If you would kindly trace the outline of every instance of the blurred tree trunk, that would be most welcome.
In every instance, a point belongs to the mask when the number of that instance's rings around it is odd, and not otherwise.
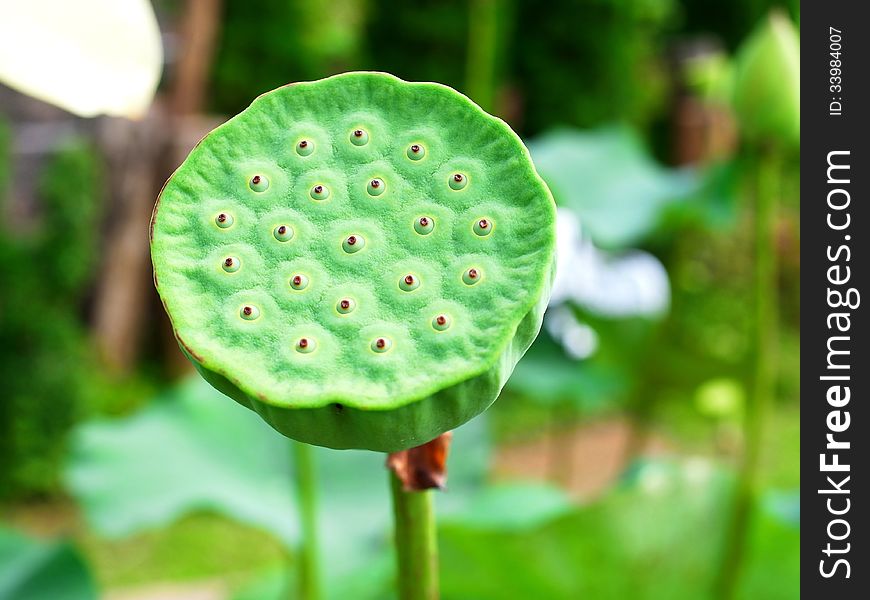
[[[188,0],[179,28],[180,51],[174,66],[171,86],[165,99],[157,98],[146,120],[138,122],[108,120],[103,145],[110,167],[110,186],[117,208],[106,246],[102,276],[95,301],[95,331],[99,350],[107,366],[113,371],[120,374],[130,371],[139,356],[146,317],[155,304],[148,301],[152,291],[148,233],[148,225],[152,208],[163,182],[177,165],[178,157],[184,155],[201,135],[192,140],[187,120],[204,108],[209,73],[221,15],[221,0]],[[186,362],[179,351],[166,354],[171,372],[178,372]],[[161,334],[165,341],[173,336],[162,318]]]

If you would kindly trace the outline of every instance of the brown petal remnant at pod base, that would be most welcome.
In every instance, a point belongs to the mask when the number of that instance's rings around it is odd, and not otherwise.
[[[435,488],[442,490],[446,489],[447,471],[447,457],[452,436],[452,432],[446,432],[429,442],[417,447],[389,454],[387,461],[387,467],[392,470],[402,483],[404,491],[408,492],[425,490]]]

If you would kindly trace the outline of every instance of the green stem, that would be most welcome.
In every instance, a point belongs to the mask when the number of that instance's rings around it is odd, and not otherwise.
[[[318,557],[319,552],[316,517],[317,495],[317,485],[313,452],[310,445],[293,441],[293,448],[295,468],[297,498],[299,506],[302,535],[302,541],[299,551],[299,576],[297,593],[290,596],[302,600],[318,600],[320,596],[319,564]]]
[[[757,165],[755,200],[755,247],[753,339],[751,383],[744,422],[744,450],[738,474],[731,524],[727,532],[717,588],[717,598],[733,599],[746,557],[752,514],[757,495],[760,460],[766,418],[775,392],[776,345],[777,335],[777,276],[775,231],[777,203],[780,192],[780,162],[774,153],[760,155]]]
[[[497,72],[503,45],[503,24],[501,16],[506,0],[469,0],[469,32],[467,52],[466,79],[466,93],[485,110],[490,112],[494,111],[497,85]]]
[[[391,470],[390,474],[395,522],[395,536],[398,564],[399,600],[437,600],[439,595],[437,544],[436,537],[432,490],[406,492],[397,476]]]

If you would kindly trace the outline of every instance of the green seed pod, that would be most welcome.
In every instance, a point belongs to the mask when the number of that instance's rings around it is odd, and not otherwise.
[[[785,15],[773,11],[740,48],[737,53],[734,86],[734,108],[743,136],[752,143],[774,143],[782,145],[798,145],[800,138],[800,40],[793,24]]]
[[[555,210],[551,195],[534,168],[521,141],[504,122],[488,115],[458,92],[438,84],[405,82],[384,73],[347,73],[315,82],[286,86],[260,96],[247,109],[205,137],[168,181],[156,205],[151,223],[152,259],[156,284],[182,350],[206,380],[222,392],[255,411],[280,432],[299,441],[331,447],[394,451],[420,445],[476,416],[494,401],[519,359],[537,335],[549,295],[554,266]],[[214,265],[229,256],[244,265],[231,277]],[[499,230],[483,239],[473,224],[485,218]],[[308,157],[299,152],[301,139],[316,147]],[[416,144],[426,160],[415,160],[409,153]],[[222,229],[216,215],[228,216],[232,226]],[[268,186],[254,190],[253,173]],[[293,243],[276,242],[291,231]],[[376,201],[370,191],[381,189]]]

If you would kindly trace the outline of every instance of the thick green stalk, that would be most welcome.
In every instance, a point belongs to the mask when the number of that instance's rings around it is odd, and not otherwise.
[[[437,545],[432,490],[406,492],[399,478],[391,470],[390,474],[395,522],[395,539],[398,563],[399,600],[437,600],[439,596]]]
[[[766,418],[774,395],[778,310],[775,224],[779,192],[780,163],[775,154],[765,153],[758,157],[755,196],[755,246],[752,372],[744,423],[744,449],[739,471],[730,526],[727,531],[722,562],[717,583],[717,597],[727,600],[734,597],[745,560],[753,510],[757,499],[759,466]]]
[[[316,517],[317,495],[317,485],[312,447],[307,444],[294,441],[293,446],[295,469],[297,499],[299,507],[302,535],[302,542],[299,549],[299,569],[298,590],[290,596],[302,600],[318,600],[320,596],[319,562],[318,558],[319,552]]]

